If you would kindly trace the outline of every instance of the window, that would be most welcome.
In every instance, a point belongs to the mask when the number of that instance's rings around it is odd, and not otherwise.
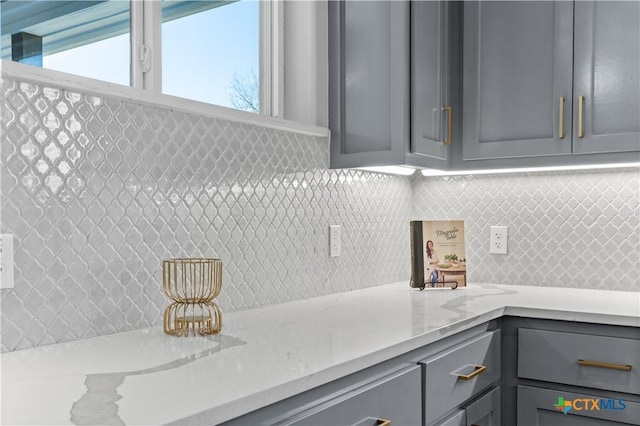
[[[259,2],[251,0],[232,2],[198,2],[198,8],[189,7],[190,1],[162,1],[162,87],[164,93],[257,113],[259,108]]]
[[[130,43],[130,2],[113,0],[107,1],[29,1],[3,0],[0,5],[1,21],[1,58],[5,59],[125,85],[129,85],[130,65],[129,47]]]
[[[43,1],[2,0],[0,4],[1,22],[1,56],[3,60],[11,60],[110,82],[138,87],[156,92],[252,112],[260,112],[261,82],[260,46],[261,20],[269,26],[266,16],[261,14],[261,4],[258,0],[210,1],[141,0]]]

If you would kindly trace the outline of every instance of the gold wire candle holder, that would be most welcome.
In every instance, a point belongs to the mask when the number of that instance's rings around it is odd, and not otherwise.
[[[162,261],[163,285],[163,291],[173,302],[164,310],[163,323],[164,332],[170,335],[181,336],[187,336],[191,333],[203,335],[215,334],[221,331],[222,325],[222,312],[214,300],[220,292],[222,284],[222,263],[221,259],[201,258],[182,258]]]

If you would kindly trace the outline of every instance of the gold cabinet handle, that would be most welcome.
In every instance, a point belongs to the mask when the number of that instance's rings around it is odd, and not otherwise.
[[[584,138],[584,101],[585,97],[583,96],[579,96],[578,101],[578,137],[580,138]]]
[[[559,139],[564,139],[565,135],[564,134],[564,108],[565,98],[560,96],[559,101],[559,121],[558,125],[559,131]]]
[[[447,107],[442,107],[443,110],[447,111],[448,115],[447,124],[447,137],[443,144],[446,146],[451,145],[452,141],[452,107],[450,106],[445,106]]]
[[[609,363],[596,361],[591,361],[580,359],[576,362],[582,366],[602,368],[609,369],[624,371],[631,371],[632,367],[631,365],[626,365]]]
[[[458,380],[470,380],[475,377],[486,371],[487,366],[482,366],[478,365],[480,366],[475,366],[475,370],[469,374],[467,375],[457,374],[458,378]]]
[[[376,423],[376,426],[391,426],[391,422],[390,420],[382,419],[378,419]]]

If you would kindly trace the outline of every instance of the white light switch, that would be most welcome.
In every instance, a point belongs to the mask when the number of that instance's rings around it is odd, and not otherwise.
[[[329,246],[330,250],[329,251],[330,257],[337,257],[341,255],[341,225],[331,225],[329,228]]]
[[[5,289],[14,288],[14,276],[13,243],[13,235],[9,234],[2,234],[0,237],[0,288]]]

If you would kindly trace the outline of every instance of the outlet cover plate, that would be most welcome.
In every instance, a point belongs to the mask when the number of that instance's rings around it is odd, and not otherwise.
[[[13,234],[2,234],[0,237],[0,289],[9,289],[14,287],[14,258],[13,253],[14,249],[13,242]]]
[[[507,230],[507,226],[490,226],[490,253],[497,254],[507,254],[508,244],[507,246],[508,237]]]

